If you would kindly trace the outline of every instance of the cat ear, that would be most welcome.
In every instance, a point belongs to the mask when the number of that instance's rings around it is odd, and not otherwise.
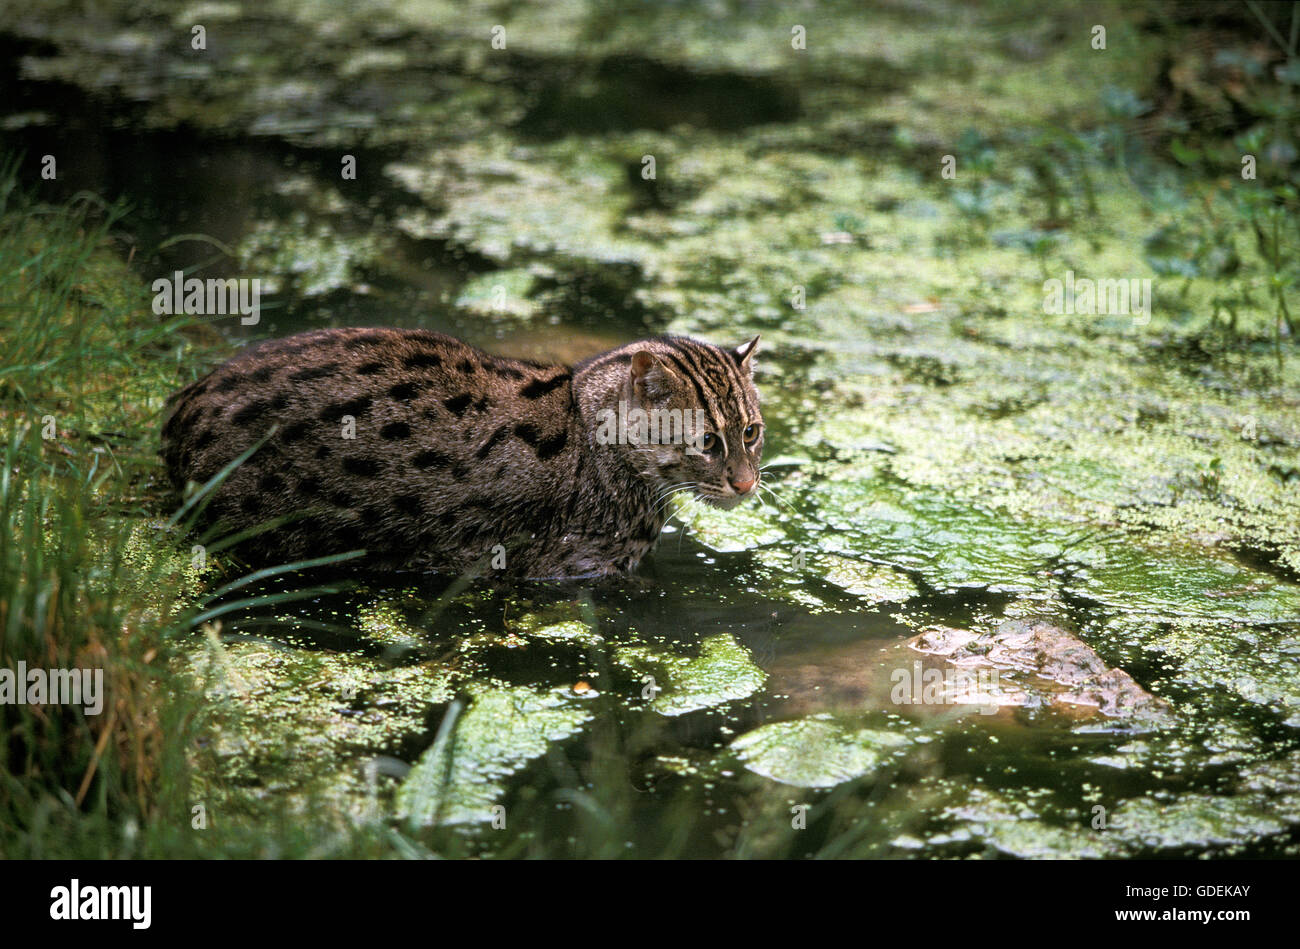
[[[760,337],[757,334],[752,340],[732,350],[732,355],[739,367],[746,368],[752,374],[753,370],[752,357]]]
[[[647,350],[640,350],[633,355],[629,372],[634,389],[637,393],[646,395],[652,400],[658,400],[669,394],[671,374],[655,354]]]

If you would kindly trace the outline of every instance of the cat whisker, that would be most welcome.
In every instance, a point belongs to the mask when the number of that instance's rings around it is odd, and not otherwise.
[[[780,506],[782,506],[792,514],[797,514],[797,510],[793,504],[787,499],[781,496],[774,488],[763,484],[760,479],[758,486],[761,492],[765,492],[769,496]]]
[[[673,485],[661,492],[654,502],[653,516],[658,517],[661,512],[666,512],[675,496],[698,486],[693,480]]]
[[[693,486],[697,483],[693,481],[683,481],[660,488],[657,497],[661,498],[674,492],[679,491]]]
[[[763,473],[767,472],[771,466],[769,465],[761,466],[758,470],[760,476],[758,482],[759,489],[767,492],[775,501],[786,506],[793,513],[797,511],[794,505],[785,498],[766,480],[762,477]]]

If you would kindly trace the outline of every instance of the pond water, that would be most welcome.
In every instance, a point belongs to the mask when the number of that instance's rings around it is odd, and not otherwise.
[[[1145,328],[1042,318],[1040,261],[1014,240],[966,243],[976,225],[915,169],[945,144],[917,140],[919,126],[963,128],[934,98],[951,79],[933,59],[959,37],[929,22],[904,22],[879,59],[856,53],[838,75],[814,79],[781,62],[706,71],[692,42],[662,62],[614,48],[591,62],[565,58],[541,28],[509,64],[395,72],[383,64],[420,55],[422,32],[356,40],[344,65],[274,66],[263,87],[232,80],[212,106],[152,47],[151,71],[136,75],[129,26],[101,45],[6,37],[3,144],[63,156],[52,200],[85,190],[131,203],[121,248],[147,283],[172,271],[273,280],[260,326],[217,325],[233,341],[323,326],[392,325],[434,328],[503,354],[569,362],[654,332],[690,332],[728,343],[764,333],[759,362],[775,495],[730,515],[684,506],[649,561],[632,577],[593,585],[461,583],[411,575],[335,575],[264,583],[251,593],[274,594],[311,581],[347,590],[231,611],[186,660],[208,689],[218,737],[208,762],[216,805],[252,823],[306,813],[329,824],[391,819],[437,853],[639,856],[1019,856],[1284,855],[1300,847],[1300,615],[1296,379],[1261,342],[1210,355],[1180,350],[1176,314]],[[1011,675],[1034,699],[992,714],[953,704],[901,705],[890,698],[895,673],[922,658],[906,641],[934,626],[990,633],[1009,617],[1049,616],[1167,705],[1162,718],[1064,714],[1032,674]],[[1127,210],[1102,227],[1078,223],[1067,262],[1127,274],[1143,221]],[[1008,227],[1033,228],[1032,182],[1010,175],[996,215]],[[281,11],[254,30],[240,22],[230,41],[256,59],[293,18]],[[1003,51],[992,97],[1017,102],[1020,63]],[[339,102],[317,83],[335,67],[362,77]],[[1102,202],[1136,203],[1123,182],[1097,170]],[[362,176],[341,182],[337,159],[350,130]],[[645,150],[661,155],[662,176],[650,186],[635,173]],[[418,110],[424,81],[444,95],[432,117]],[[794,283],[808,291],[806,309],[784,303]],[[860,98],[837,112],[841,85]],[[377,120],[352,125],[368,101]]]

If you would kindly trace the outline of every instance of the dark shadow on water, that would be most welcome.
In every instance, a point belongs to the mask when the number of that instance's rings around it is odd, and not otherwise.
[[[516,128],[526,136],[541,139],[618,131],[647,130],[664,131],[680,125],[727,132],[761,124],[795,122],[802,112],[798,88],[769,76],[748,76],[733,72],[700,73],[644,57],[620,54],[594,64],[580,63],[520,62],[515,71],[516,81],[530,93],[533,103]]]

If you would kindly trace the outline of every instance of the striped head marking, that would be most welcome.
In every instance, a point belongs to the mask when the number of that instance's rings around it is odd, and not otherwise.
[[[633,354],[628,369],[626,440],[629,450],[636,452],[635,466],[663,492],[687,490],[716,507],[730,508],[758,492],[759,468],[764,442],[764,424],[752,375],[758,336],[732,350],[684,337],[664,337],[644,342]]]

